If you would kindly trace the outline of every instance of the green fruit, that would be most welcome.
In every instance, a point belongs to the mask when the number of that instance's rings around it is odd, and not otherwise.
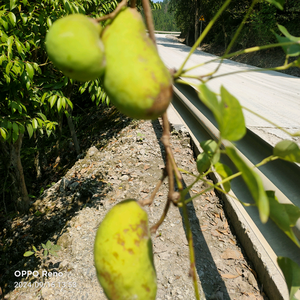
[[[113,207],[107,214],[100,225],[97,232],[94,248],[94,259],[99,281],[105,293],[109,300],[154,300],[156,296],[157,285],[156,284],[156,274],[153,261],[152,246],[148,224],[148,218],[146,213],[135,200],[125,200]]]
[[[66,76],[79,81],[87,81],[96,79],[103,74],[105,65],[104,52],[104,47],[102,42],[100,39],[101,26],[94,20],[82,14],[71,14],[54,22],[46,36],[46,48],[48,56],[55,66],[57,66]]]
[[[160,58],[156,49],[153,43],[146,33],[146,29],[141,16],[136,9],[131,8],[127,8],[118,14],[111,24],[105,28],[102,35],[102,39],[105,47],[107,64],[104,77],[104,87],[109,97],[115,106],[123,113],[130,117],[140,119],[154,119],[164,113],[170,103],[172,96],[172,79],[170,73]]]

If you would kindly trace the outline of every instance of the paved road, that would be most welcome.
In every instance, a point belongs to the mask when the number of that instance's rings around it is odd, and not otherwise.
[[[292,132],[300,131],[300,78],[272,71],[262,72],[250,72],[230,75],[214,79],[207,84],[215,92],[220,92],[220,86],[223,85],[239,100],[242,105],[260,114]],[[190,50],[190,47],[179,43],[173,36],[161,34],[156,34],[159,54],[166,65],[170,68],[179,68]],[[245,111],[245,114],[247,127],[255,132],[273,145],[280,140],[284,138],[292,139],[284,133],[268,123],[252,114]],[[240,70],[253,69],[254,67],[229,60],[225,60],[218,72],[217,75]],[[214,59],[216,56],[197,50],[187,63],[186,68]],[[217,66],[217,62],[213,62],[188,72],[188,74],[200,75],[204,75],[214,70]],[[300,145],[300,138],[294,138]],[[188,79],[192,82],[194,80]]]

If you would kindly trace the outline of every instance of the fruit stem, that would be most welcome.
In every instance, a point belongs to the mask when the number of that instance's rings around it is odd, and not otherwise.
[[[156,46],[156,41],[154,31],[154,27],[152,13],[151,7],[149,1],[150,0],[142,0],[142,5],[144,10],[146,22],[147,27],[149,34],[150,39],[152,40],[155,46]]]
[[[136,6],[136,0],[131,0],[130,5],[131,8],[135,8]]]

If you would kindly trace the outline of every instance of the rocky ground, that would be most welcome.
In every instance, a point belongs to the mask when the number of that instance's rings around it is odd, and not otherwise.
[[[8,259],[0,278],[3,299],[14,299],[106,299],[97,279],[93,261],[93,246],[97,227],[109,209],[122,200],[130,198],[139,199],[147,199],[161,176],[164,165],[164,151],[160,142],[162,129],[159,121],[128,122],[117,115],[113,117],[119,122],[124,122],[123,129],[114,132],[103,130],[99,132],[99,139],[106,138],[107,144],[95,143],[54,186],[48,189],[33,203],[30,213],[25,216],[17,216],[3,224],[1,236],[7,240],[6,257],[19,257],[18,261]],[[232,299],[240,300],[253,299],[267,299],[252,267],[234,234],[223,208],[222,203],[213,190],[204,195],[198,196],[188,206],[196,253],[196,266],[201,299],[219,300]],[[154,257],[158,280],[157,300],[178,299],[195,299],[191,278],[189,276],[189,254],[182,213],[177,207],[172,206],[163,224],[152,237]],[[175,159],[179,167],[196,174],[195,160],[188,133],[173,131],[171,140]],[[49,240],[61,246],[57,257],[51,256],[51,261],[43,262],[33,256],[22,259],[21,253],[32,249],[32,244],[41,249],[41,242],[45,243]],[[150,225],[154,224],[160,217],[166,201],[167,187],[166,182],[160,189],[152,205],[145,208],[149,216]],[[52,272],[52,277],[15,276],[17,270]],[[190,191],[190,196],[194,196],[208,185],[199,181]],[[194,177],[183,175],[184,182],[188,186]]]

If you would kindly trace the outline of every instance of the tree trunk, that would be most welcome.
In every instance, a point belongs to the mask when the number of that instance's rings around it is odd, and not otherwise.
[[[34,163],[36,171],[36,177],[38,181],[40,179],[42,175],[41,171],[40,160],[39,141],[39,137],[36,132],[35,130],[34,134],[35,144],[37,148],[36,154],[34,159]]]
[[[195,37],[195,42],[196,42],[200,34],[199,31],[200,30],[199,27],[199,9],[198,2],[199,1],[195,0],[195,34],[194,39]]]
[[[68,125],[71,133],[72,138],[74,143],[76,154],[79,155],[80,153],[80,148],[76,133],[75,129],[71,116],[71,111],[68,106],[67,108],[67,112],[68,110],[69,116],[67,118]]]
[[[10,145],[10,165],[13,166],[13,177],[15,180],[14,184],[16,188],[18,194],[17,197],[15,195],[13,200],[16,204],[17,209],[21,211],[21,212],[25,212],[29,209],[30,203],[30,198],[29,198],[26,186],[20,154],[22,143],[23,138],[23,134],[19,134],[19,136],[16,142],[15,143]]]
[[[74,125],[71,117],[72,113],[72,112],[69,106],[67,105],[66,104],[66,108],[68,112],[67,120],[71,135],[74,145],[77,156],[78,155],[80,154],[80,148],[76,133]],[[66,93],[67,97],[71,100],[72,93],[73,87],[73,85],[68,85],[67,88]]]

